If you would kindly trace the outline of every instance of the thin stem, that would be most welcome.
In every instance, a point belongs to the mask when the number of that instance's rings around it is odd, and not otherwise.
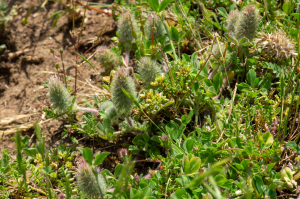
[[[98,173],[97,171],[94,171],[94,176],[95,174],[97,184],[100,192],[101,198],[102,199],[104,199],[102,191],[99,180]]]
[[[66,72],[64,67],[63,54],[61,54],[61,58],[63,69],[64,80],[66,88],[67,88],[67,83],[66,76]]]

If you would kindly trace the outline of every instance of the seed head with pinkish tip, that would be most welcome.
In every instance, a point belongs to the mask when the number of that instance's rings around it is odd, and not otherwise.
[[[65,199],[65,194],[61,193],[58,195],[58,199]]]
[[[163,135],[162,138],[163,142],[167,142],[168,141],[168,137],[165,135]]]
[[[125,158],[128,154],[127,149],[125,148],[120,148],[122,149],[118,150],[118,155],[120,159],[121,159]]]
[[[139,176],[135,176],[134,178],[135,182],[140,182],[140,177]]]

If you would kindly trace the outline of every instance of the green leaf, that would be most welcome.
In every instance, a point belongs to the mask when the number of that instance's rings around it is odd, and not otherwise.
[[[123,88],[122,89],[123,93],[130,99],[131,99],[136,106],[141,110],[143,111],[143,110],[140,105],[139,103],[134,96],[133,96],[129,93]]]
[[[121,173],[122,169],[123,169],[123,165],[121,164],[120,164],[116,166],[114,174],[114,175],[117,179]]]
[[[251,69],[247,74],[247,79],[250,83],[252,87],[253,86],[254,88],[255,84],[256,72],[255,71]]]
[[[76,147],[77,150],[82,154],[83,154],[83,148],[81,147]]]
[[[189,163],[190,163],[189,175],[190,174],[196,173],[200,168],[201,166],[201,159],[198,157],[194,157],[192,158],[191,158]]]
[[[225,8],[221,7],[218,7],[217,9],[221,15],[225,18],[229,17],[228,16]]]
[[[51,166],[47,166],[49,167],[43,167],[42,170],[44,173],[49,175],[52,171],[52,170]]]
[[[270,132],[266,132],[266,133],[259,137],[260,145],[262,151],[263,151],[268,148],[272,145],[274,140],[273,136]]]
[[[190,162],[188,158],[188,156],[184,156],[183,159],[182,163],[184,171],[185,174],[189,174],[190,166]]]
[[[291,2],[290,1],[286,1],[283,5],[282,8],[285,13],[288,14],[291,12]]]
[[[37,149],[35,148],[31,148],[27,149],[29,148],[25,148],[24,147],[23,152],[29,156],[34,157],[36,157],[37,151]]]
[[[142,136],[145,142],[148,142],[150,139],[150,137],[148,133],[143,133]]]
[[[163,0],[160,4],[159,8],[159,12],[163,11],[168,5],[168,4],[172,2],[174,0]]]
[[[93,65],[92,66],[91,62],[88,61],[90,60],[88,60],[84,57],[78,53],[79,58],[80,57],[92,67],[94,71],[98,74],[98,73],[95,69]]]
[[[260,179],[262,178],[258,176],[254,176],[253,179],[256,190],[258,193],[259,194],[261,194],[263,192],[263,188],[264,184],[262,179]]]
[[[91,149],[89,148],[84,148],[83,151],[83,155],[87,163],[89,163],[91,166],[93,162],[93,153]]]
[[[176,40],[174,41],[179,42],[179,35],[178,30],[174,27],[172,25],[170,33],[173,40]]]
[[[193,150],[194,142],[195,144],[195,139],[193,139],[189,138],[185,140],[183,144],[183,147],[187,153],[189,153]]]
[[[165,53],[169,53],[172,52],[172,47],[170,43],[168,44],[166,44],[163,49],[164,54]]]
[[[150,6],[153,11],[158,12],[159,6],[159,0],[148,0],[148,2]]]
[[[207,88],[211,86],[213,86],[213,84],[210,79],[204,79],[203,81],[205,85]]]
[[[95,160],[93,164],[94,165],[96,166],[97,165],[101,164],[104,160],[110,153],[108,152],[104,152],[100,154],[98,154],[96,155]]]
[[[241,171],[245,170],[244,169],[244,167],[240,164],[236,163],[234,164],[237,169]]]
[[[206,92],[207,96],[210,97],[215,97],[217,94],[217,92],[216,92],[214,87],[212,86],[208,88]]]
[[[182,199],[187,197],[183,197],[186,195],[186,190],[184,189],[177,189],[174,194],[173,192],[171,195],[171,199]]]
[[[300,20],[300,14],[298,13],[294,13],[290,15],[294,17],[296,18],[294,19]]]
[[[296,150],[297,153],[300,153],[300,147],[294,142],[288,142],[286,145],[286,147],[292,148]]]
[[[213,77],[213,85],[216,93],[217,95],[220,91],[220,89],[223,83],[223,80],[221,72],[217,74]]]

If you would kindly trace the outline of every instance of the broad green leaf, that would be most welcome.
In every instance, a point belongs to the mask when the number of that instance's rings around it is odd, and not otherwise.
[[[266,133],[259,137],[260,144],[261,150],[264,150],[268,148],[272,145],[274,140],[273,136],[270,132],[266,132]]]
[[[95,158],[94,164],[92,165],[96,165],[95,166],[100,164],[104,161],[105,157],[106,157],[111,153],[107,152],[102,152],[104,153],[97,154]]]
[[[143,133],[142,136],[145,142],[148,142],[150,139],[150,137],[148,133]]]
[[[83,155],[87,163],[89,163],[91,166],[93,162],[93,153],[91,149],[89,148],[84,148],[83,151]]]
[[[211,86],[213,86],[213,84],[210,79],[204,79],[203,81],[205,85],[207,88]]]
[[[51,166],[47,166],[49,167],[43,167],[42,170],[44,173],[49,175],[52,171],[52,170]]]
[[[194,157],[192,158],[191,158],[189,163],[190,163],[189,175],[190,174],[196,173],[200,168],[201,166],[201,159],[198,157]]]
[[[241,171],[245,170],[244,169],[244,167],[240,164],[236,163],[234,164],[237,169]]]
[[[23,152],[29,156],[34,157],[36,157],[37,151],[37,149],[35,148],[25,148],[24,147]]]
[[[193,150],[194,142],[195,144],[195,139],[193,139],[189,138],[185,140],[183,144],[183,147],[187,153],[189,153]]]
[[[256,190],[258,193],[259,194],[261,194],[263,192],[264,186],[263,179],[262,181],[261,177],[257,176],[254,176],[253,179]]]
[[[207,96],[210,97],[214,97],[218,94],[217,93],[214,87],[212,86],[208,88],[206,92]]]
[[[164,54],[165,53],[169,53],[172,52],[172,48],[171,44],[166,44],[163,49]]]
[[[287,15],[290,14],[291,10],[291,2],[290,1],[286,1],[283,5],[282,8],[283,10]]]
[[[182,163],[184,171],[185,174],[189,174],[190,166],[190,162],[188,158],[188,156],[184,156],[183,159]]]
[[[294,19],[300,20],[300,14],[298,13],[294,13],[290,15],[294,17],[296,18]]]
[[[223,83],[223,80],[221,72],[217,74],[213,77],[213,85],[216,93],[217,95],[220,91],[220,89]]]
[[[288,142],[286,145],[286,147],[292,148],[296,150],[297,153],[300,153],[300,147],[294,142]]]
[[[121,164],[120,164],[116,166],[114,174],[114,175],[117,179],[121,173],[122,169],[123,169],[123,165]]]
[[[254,88],[255,84],[256,72],[255,71],[251,69],[247,74],[247,79],[250,83],[252,87],[253,86]]]
[[[158,12],[159,6],[159,0],[148,0],[148,2],[150,6],[153,11]]]
[[[244,89],[245,88],[250,88],[250,85],[249,85],[245,83],[240,83],[242,84],[238,84],[237,87],[240,91]]]
[[[144,198],[148,196],[150,196],[151,192],[151,191],[150,187],[147,187],[141,190],[142,192],[142,198]]]
[[[229,17],[228,16],[225,8],[221,7],[218,7],[217,9],[221,15],[225,18]]]
[[[163,11],[168,5],[168,4],[172,2],[174,0],[163,0],[160,4],[159,8],[159,12]]]
[[[171,195],[171,199],[182,199],[187,197],[184,197],[186,193],[186,190],[184,189],[177,189],[174,194],[173,192]]]
[[[175,27],[171,27],[171,31],[170,32],[172,39],[176,41],[177,42],[179,42],[179,35],[178,31]]]

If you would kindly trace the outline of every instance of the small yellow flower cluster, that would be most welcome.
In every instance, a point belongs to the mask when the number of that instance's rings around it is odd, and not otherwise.
[[[143,100],[144,99],[142,103],[142,109],[146,111],[146,113],[150,115],[155,113],[157,111],[168,101],[166,97],[161,93],[154,93],[153,90],[148,90],[150,91],[145,94],[141,94],[140,96]]]
[[[162,86],[163,84],[163,82],[165,78],[165,76],[160,76],[156,78],[154,82],[151,82],[151,86]]]

